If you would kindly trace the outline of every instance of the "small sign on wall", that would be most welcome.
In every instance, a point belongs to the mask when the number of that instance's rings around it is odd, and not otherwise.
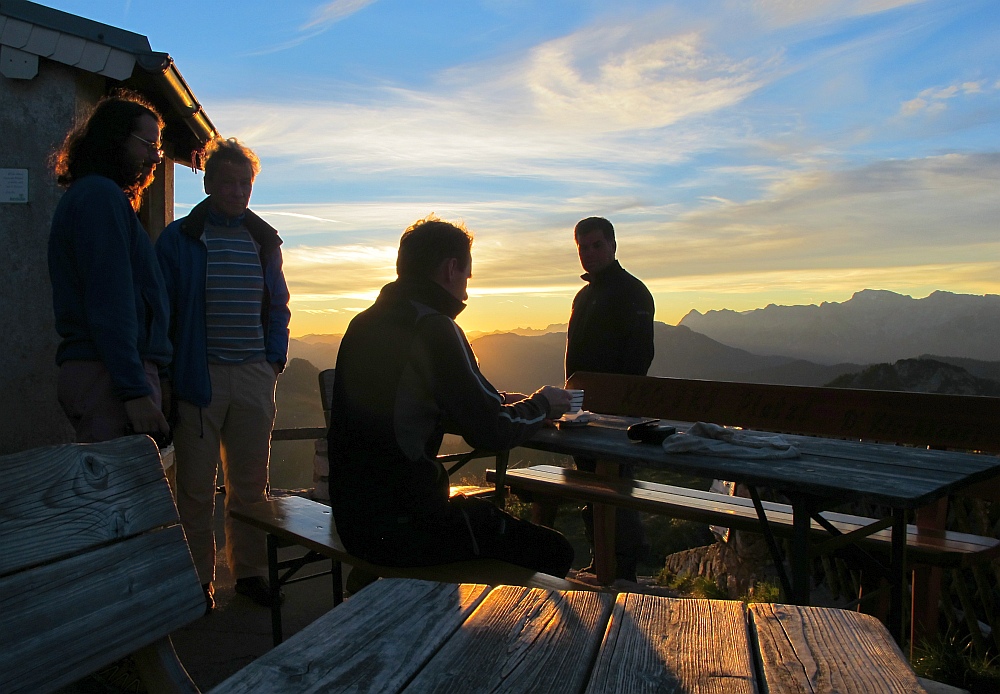
[[[5,203],[26,204],[28,201],[28,169],[4,168],[0,168],[0,204]]]

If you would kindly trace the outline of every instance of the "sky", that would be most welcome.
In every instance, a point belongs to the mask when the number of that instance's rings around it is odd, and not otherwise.
[[[1000,3],[992,0],[289,0],[176,0],[168,5],[141,0],[51,0],[43,4],[145,35],[154,50],[169,53],[219,131],[254,148],[263,161],[250,206],[282,232],[286,276],[292,293],[292,334],[337,333],[393,279],[398,237],[409,224],[429,214],[465,223],[475,236],[469,306],[457,321],[469,332],[564,324],[582,280],[571,229],[579,219],[597,214],[615,223],[621,265],[646,282],[656,301],[656,319],[674,325],[688,312],[844,301],[863,288],[891,290],[918,298],[937,290],[974,294],[1000,293]],[[203,198],[201,175],[177,166],[175,203],[179,216]]]

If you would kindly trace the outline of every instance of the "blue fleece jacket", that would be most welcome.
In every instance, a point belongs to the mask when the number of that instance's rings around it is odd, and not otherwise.
[[[174,357],[169,370],[174,397],[200,407],[208,406],[212,398],[207,351],[206,306],[205,297],[208,253],[204,237],[204,228],[210,209],[207,199],[198,204],[188,216],[174,221],[161,234],[156,244],[156,252],[165,281],[170,308],[170,338],[174,345]],[[264,280],[261,318],[264,334],[267,361],[284,367],[287,359],[290,312],[288,306],[289,294],[282,270],[281,241],[276,230],[251,211],[247,209],[243,222],[257,246]]]
[[[58,203],[51,226],[48,257],[56,329],[62,338],[56,354],[57,365],[70,360],[101,361],[108,370],[117,393],[124,401],[152,394],[143,369],[143,359],[165,366],[171,359],[171,347],[168,337],[168,308],[164,283],[151,242],[122,190],[111,179],[98,175],[88,175],[74,182]]]

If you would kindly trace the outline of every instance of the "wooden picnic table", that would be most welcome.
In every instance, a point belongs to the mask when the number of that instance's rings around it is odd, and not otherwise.
[[[967,487],[1000,474],[1000,457],[810,436],[783,435],[801,452],[799,458],[759,460],[723,457],[701,453],[666,453],[660,445],[634,443],[626,438],[625,427],[638,419],[598,415],[598,420],[585,427],[543,429],[524,445],[529,448],[598,459],[598,473],[617,479],[619,465],[624,463],[743,483],[755,491],[759,486],[774,489],[789,498],[793,511],[793,530],[790,562],[793,603],[807,606],[809,599],[810,523],[822,511],[848,502],[865,501],[888,507],[890,515],[867,528],[870,533],[891,526],[892,538],[888,575],[890,586],[889,629],[897,639],[901,636],[905,583],[906,513]],[[599,567],[613,567],[614,547],[614,508],[595,504],[595,564]],[[691,423],[664,421],[686,432]]]
[[[576,692],[727,692],[923,692],[923,688],[885,628],[871,616],[835,609],[694,599],[679,599],[639,594],[617,594],[469,584],[454,585],[411,579],[384,579],[372,584],[215,688],[213,693],[329,691],[374,692]]]

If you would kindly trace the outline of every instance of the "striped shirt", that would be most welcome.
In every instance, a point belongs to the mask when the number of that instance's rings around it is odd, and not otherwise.
[[[265,361],[266,355],[261,315],[264,281],[257,247],[246,228],[240,223],[236,226],[216,224],[211,219],[206,225],[204,231],[208,254],[206,285],[206,321],[208,361],[214,364],[237,364]]]

